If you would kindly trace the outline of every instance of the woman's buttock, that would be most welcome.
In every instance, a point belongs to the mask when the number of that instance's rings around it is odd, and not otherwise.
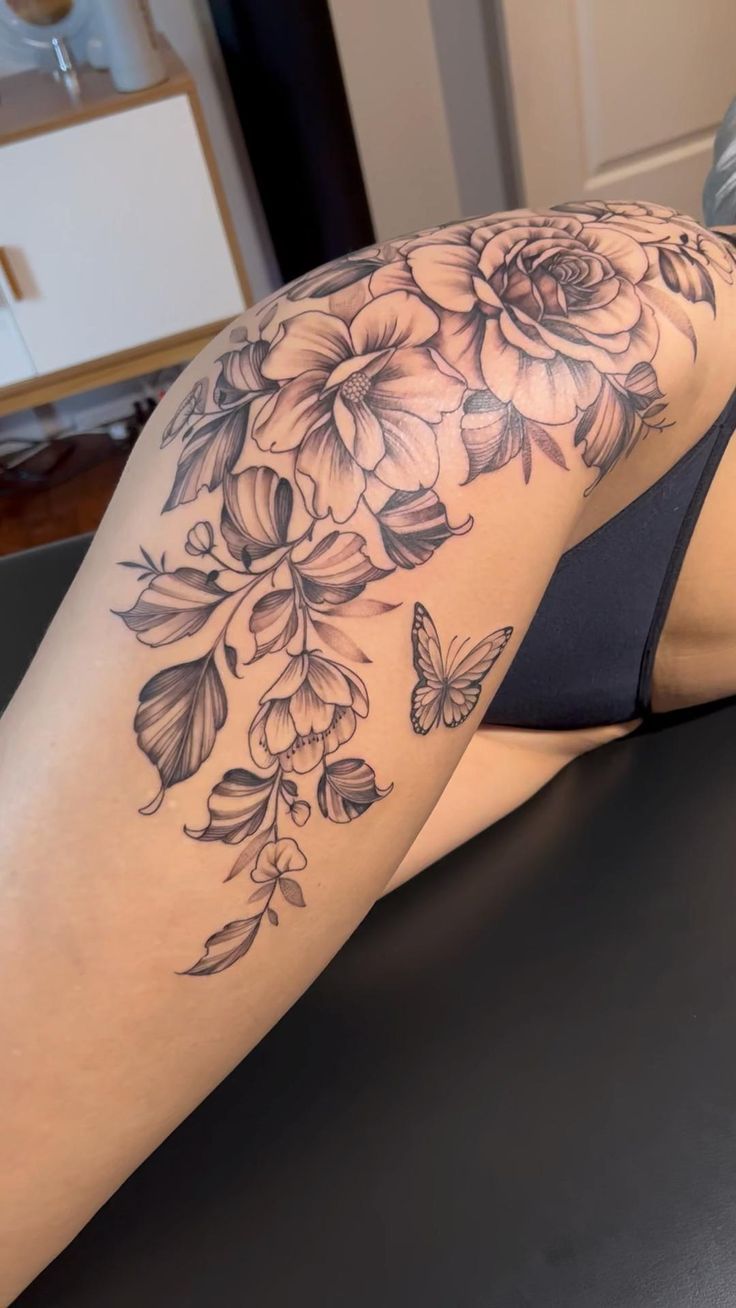
[[[652,708],[657,713],[719,699],[736,693],[736,434],[726,448],[700,513],[679,575],[656,654],[653,679]]]
[[[725,448],[694,527],[656,650],[652,683],[651,709],[656,713],[707,702],[736,693],[736,434]],[[635,719],[625,722],[566,730],[544,730],[493,725],[481,727],[476,733],[440,801],[394,878],[391,888],[523,804],[576,758],[631,733],[641,722]],[[613,481],[607,498],[592,508],[576,539],[584,539],[607,520],[631,498],[631,475],[636,465],[629,465],[629,483]],[[653,482],[654,467],[646,467],[635,468],[644,485],[636,487],[639,493]],[[665,452],[661,447],[651,455],[660,460]]]

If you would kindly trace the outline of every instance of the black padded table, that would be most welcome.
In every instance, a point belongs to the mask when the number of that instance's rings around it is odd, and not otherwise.
[[[530,803],[376,907],[317,983],[265,1040],[135,1174],[68,1249],[17,1302],[24,1308],[208,1308],[223,1304],[262,1308],[725,1308],[736,1303],[736,705],[727,704],[616,744],[572,766]],[[84,541],[0,561],[2,612],[13,614],[2,648],[2,689],[6,691],[73,572]]]

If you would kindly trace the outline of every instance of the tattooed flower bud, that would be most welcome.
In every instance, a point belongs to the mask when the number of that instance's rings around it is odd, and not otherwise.
[[[364,718],[368,711],[367,691],[361,679],[349,669],[313,651],[308,651],[290,659],[286,669],[261,699],[261,706],[250,727],[249,742],[252,758],[258,766],[269,770],[277,760],[284,772],[308,773],[327,755],[351,738],[356,728],[356,714]]]
[[[267,843],[260,852],[252,878],[255,882],[264,882],[276,879],[285,873],[302,870],[306,865],[306,858],[294,839],[288,837]]]
[[[268,349],[267,343],[260,339],[224,354],[219,360],[221,371],[214,388],[213,396],[215,403],[221,406],[227,406],[251,400],[255,396],[275,389],[275,383],[265,378],[261,370],[261,366]]]
[[[207,554],[214,546],[214,533],[211,524],[205,521],[199,521],[188,532],[185,545],[185,549],[188,554],[194,556],[201,556]]]
[[[296,800],[290,810],[290,815],[292,819],[297,826],[303,826],[309,819],[311,812],[311,808],[309,802],[302,800]]]
[[[319,806],[323,816],[335,822],[344,823],[361,816],[373,803],[389,794],[392,789],[392,785],[382,789],[377,785],[374,771],[365,760],[356,758],[338,759],[327,766],[319,782],[317,793]]]

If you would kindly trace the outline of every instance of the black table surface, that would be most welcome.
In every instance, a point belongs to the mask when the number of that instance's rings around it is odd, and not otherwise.
[[[224,1303],[259,1308],[640,1308],[722,1308],[736,1301],[736,706],[730,703],[607,748],[574,765],[523,808],[378,905],[309,992],[266,1039],[128,1181],[74,1242],[17,1302],[24,1308],[207,1308]],[[81,544],[0,562],[0,599],[33,595],[32,613],[9,630],[19,650],[36,638],[80,558]],[[4,648],[0,690],[11,690],[19,659]]]

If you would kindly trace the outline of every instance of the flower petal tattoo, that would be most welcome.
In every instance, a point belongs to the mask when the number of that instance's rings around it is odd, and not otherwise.
[[[301,279],[260,306],[249,327],[236,326],[212,376],[199,376],[163,430],[161,447],[179,451],[171,488],[161,512],[170,514],[202,497],[209,508],[181,534],[181,555],[171,567],[145,550],[122,566],[136,573],[142,590],[118,615],[140,643],[156,651],[179,645],[188,652],[152,674],[141,690],[133,724],[139,746],[158,773],[158,790],[140,812],[155,814],[169,789],[190,779],[217,748],[219,734],[256,666],[272,668],[270,681],[242,734],[244,757],[231,759],[207,798],[205,822],[183,828],[190,839],[238,847],[227,877],[251,886],[243,913],[209,937],[187,976],[219,974],[249,953],[260,934],[306,903],[301,878],[308,862],[296,836],[312,819],[344,824],[358,820],[393,789],[352,747],[371,708],[366,685],[353,666],[372,662],[348,630],[355,618],[380,617],[399,606],[389,589],[394,572],[422,567],[473,529],[473,518],[446,506],[437,489],[443,466],[442,424],[455,413],[466,464],[458,486],[515,466],[524,485],[541,465],[562,476],[577,457],[594,473],[591,489],[638,441],[671,425],[656,370],[661,326],[668,324],[697,351],[693,306],[716,312],[716,283],[733,284],[734,250],[686,216],[658,205],[580,201],[540,212],[516,211],[451,224],[355,253]],[[429,612],[416,603],[412,622],[412,658],[418,679],[411,698],[410,724],[417,734],[465,722],[479,700],[482,683],[511,640],[512,627],[501,627],[471,647],[455,638],[445,653]],[[365,594],[376,585],[389,587],[386,598]]]

